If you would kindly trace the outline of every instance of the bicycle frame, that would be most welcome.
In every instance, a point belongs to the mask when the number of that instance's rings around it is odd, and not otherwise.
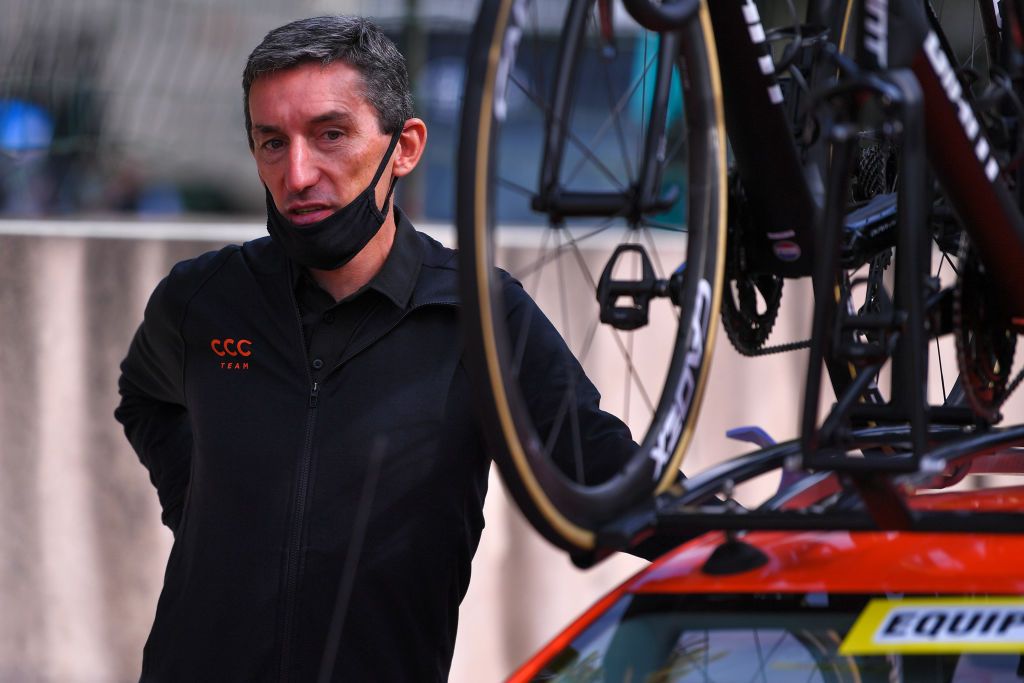
[[[551,108],[546,115],[545,138],[538,193],[533,202],[533,209],[548,213],[556,223],[566,216],[636,216],[668,210],[677,199],[678,191],[663,197],[658,196],[661,167],[657,160],[664,143],[667,112],[674,60],[679,48],[679,36],[675,33],[663,33],[659,42],[654,92],[640,175],[636,188],[621,193],[605,192],[568,192],[561,189],[560,176],[568,136],[565,123],[571,120],[572,96],[577,75],[583,30],[589,12],[596,0],[572,0],[561,36],[556,77],[552,90],[553,98]]]
[[[909,68],[921,83],[924,100],[926,144],[933,169],[986,263],[1012,303],[1014,315],[1024,318],[1024,278],[1019,277],[1018,263],[1024,252],[1024,216],[992,157],[992,148],[978,124],[979,116],[953,70],[954,57],[926,3],[919,0],[872,0],[867,10],[857,12],[862,40],[858,47],[858,62],[871,69]],[[747,250],[748,270],[792,277],[810,275],[815,243],[815,227],[821,217],[820,167],[799,158],[775,70],[753,0],[708,3],[718,44],[727,124],[732,149],[755,223],[756,234]],[[810,3],[807,24],[824,24],[833,0]],[[991,3],[981,2],[982,18],[990,33],[999,21]],[[1013,58],[997,54],[990,44],[990,57],[1006,64]],[[828,27],[834,33],[844,29],[845,25]],[[891,34],[901,38],[889,46]]]
[[[822,176],[825,170],[816,163],[806,164],[799,154],[775,66],[756,5],[752,0],[736,0],[729,2],[709,2],[709,8],[717,43],[728,136],[756,229],[744,249],[748,272],[766,272],[787,277],[803,277],[811,274],[815,249],[815,232],[823,198]],[[810,5],[808,22],[823,24],[829,2]]]
[[[879,8],[878,18],[886,17],[888,35],[900,35],[900,40],[886,47],[885,41],[875,41],[879,47],[873,49],[868,43],[876,23],[862,16],[865,41],[861,43],[861,57],[868,68],[910,68],[921,85],[925,109],[925,128],[928,156],[937,177],[996,282],[1004,292],[1015,316],[1024,316],[1024,278],[1020,277],[1019,265],[1024,252],[1024,217],[992,154],[992,148],[979,122],[981,118],[954,71],[955,58],[943,41],[934,16],[924,12],[921,6],[907,0],[897,0],[891,4],[883,1],[871,3]]]

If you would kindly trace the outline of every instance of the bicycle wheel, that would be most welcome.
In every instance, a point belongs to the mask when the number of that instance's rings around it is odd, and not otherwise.
[[[704,3],[672,38],[644,31],[621,12],[613,16],[606,0],[572,0],[564,16],[554,14],[552,4],[521,0],[485,1],[476,25],[467,74],[459,152],[457,217],[466,351],[490,447],[509,490],[534,527],[556,545],[572,551],[595,547],[595,531],[631,506],[673,485],[693,431],[715,336],[725,233],[725,140],[714,43]],[[503,266],[550,315],[550,323],[498,266]],[[625,434],[624,424],[636,438],[625,446],[610,433]],[[658,102],[652,91],[666,92],[669,77],[674,93]],[[586,471],[593,461],[604,461],[600,477]],[[598,393],[606,397],[597,412]]]

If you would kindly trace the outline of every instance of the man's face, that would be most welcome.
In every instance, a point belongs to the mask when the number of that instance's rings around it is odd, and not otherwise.
[[[270,192],[280,213],[296,225],[310,224],[325,218],[350,202],[368,186],[390,142],[390,137],[380,131],[375,109],[362,95],[362,78],[357,70],[341,61],[324,67],[317,63],[308,63],[259,77],[252,84],[249,96],[255,159],[259,176]],[[377,185],[377,206],[382,205],[390,180],[390,165]]]

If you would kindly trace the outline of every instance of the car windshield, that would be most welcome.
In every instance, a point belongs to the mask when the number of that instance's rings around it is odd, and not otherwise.
[[[898,683],[1024,681],[1024,664],[1019,654],[904,654],[840,655],[840,645],[870,599],[879,596],[808,594],[722,595],[688,596],[647,594],[625,596],[586,629],[566,648],[556,654],[533,680],[573,682],[693,683]]]

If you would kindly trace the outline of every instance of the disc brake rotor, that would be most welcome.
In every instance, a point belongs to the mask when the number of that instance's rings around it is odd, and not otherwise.
[[[960,270],[954,293],[953,317],[958,363],[965,396],[976,415],[989,423],[997,423],[1002,417],[998,410],[1009,394],[1009,380],[1015,352],[1016,336],[1008,316],[1002,309],[999,296],[991,291],[988,279],[970,247],[966,245],[961,253]]]

